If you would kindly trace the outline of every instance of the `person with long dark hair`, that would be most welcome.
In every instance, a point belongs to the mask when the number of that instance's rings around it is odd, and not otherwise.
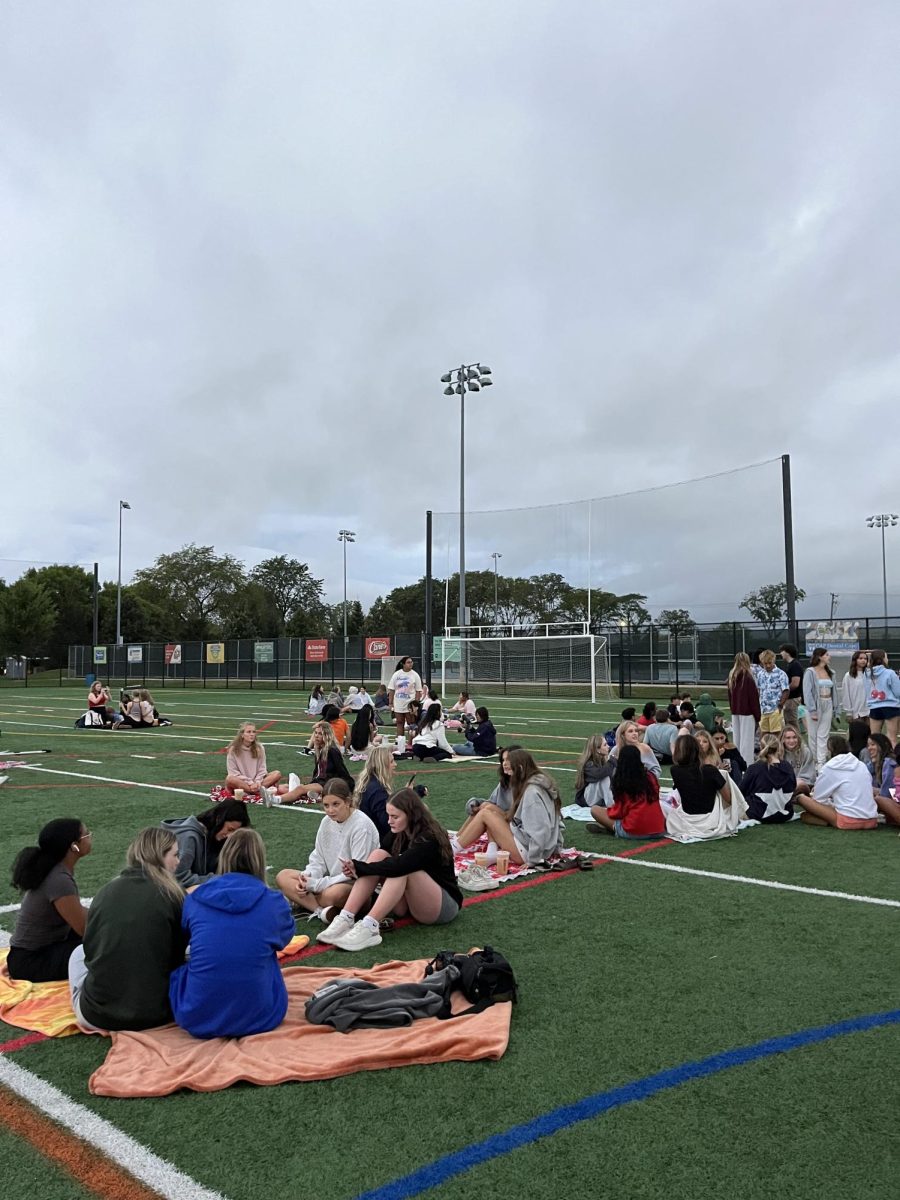
[[[660,787],[657,777],[645,768],[639,749],[635,745],[625,744],[621,749],[617,758],[611,785],[613,804],[608,808],[598,805],[590,807],[594,821],[586,825],[588,832],[611,834],[620,838],[637,840],[665,836],[665,820],[659,804]]]
[[[407,723],[407,712],[411,702],[419,700],[423,694],[423,687],[421,677],[413,668],[413,660],[411,656],[403,656],[398,660],[397,667],[388,684],[388,701],[393,713],[398,738],[405,734]]]
[[[867,650],[857,650],[852,653],[849,667],[841,683],[841,708],[848,721],[861,720],[869,721],[869,688],[865,670],[869,664],[869,656]]]
[[[897,765],[897,758],[895,750],[886,735],[879,733],[871,733],[868,739],[866,748],[860,756],[861,761],[867,766],[873,778],[873,789],[878,796],[893,799],[893,790]]]
[[[78,1024],[85,1030],[141,1030],[169,1023],[173,1018],[168,996],[170,973],[184,961],[186,938],[180,924],[185,893],[174,877],[178,862],[178,844],[173,832],[158,826],[143,829],[128,846],[125,870],[99,890],[90,907],[83,945],[76,948],[69,959],[68,974],[73,1007]]]
[[[838,705],[837,686],[833,670],[830,665],[830,653],[826,648],[818,647],[813,650],[809,665],[803,675],[803,700],[807,713],[810,749],[813,751],[819,770],[828,758],[828,740]]]
[[[10,943],[7,966],[10,977],[38,983],[68,979],[69,958],[84,936],[87,911],[81,904],[74,874],[76,864],[92,850],[92,835],[78,818],[59,818],[49,822],[39,832],[37,845],[24,848],[18,854],[12,867],[12,886],[24,894]]]
[[[427,759],[438,761],[453,757],[453,749],[447,738],[441,717],[441,706],[433,703],[427,710],[421,731],[412,740],[412,755],[421,762]]]
[[[377,849],[366,860],[348,859],[342,864],[345,875],[355,881],[342,911],[318,936],[317,940],[351,952],[381,944],[380,921],[391,914],[412,916],[418,923],[428,925],[445,924],[453,920],[459,912],[463,898],[456,881],[453,853],[447,833],[412,788],[405,788],[393,795],[387,805],[387,814],[393,838],[391,850]],[[367,914],[358,923],[355,918],[371,898],[380,880],[382,888]]]
[[[367,753],[378,737],[376,723],[374,719],[374,710],[373,705],[366,703],[357,711],[350,734],[350,749],[359,754]]]
[[[216,871],[220,854],[227,839],[239,829],[250,827],[251,823],[247,805],[243,801],[227,800],[196,815],[163,820],[160,825],[176,836],[179,856],[176,878],[185,891],[211,879]]]

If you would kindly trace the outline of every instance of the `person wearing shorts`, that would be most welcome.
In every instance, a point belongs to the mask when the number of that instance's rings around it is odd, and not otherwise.
[[[872,777],[867,766],[851,754],[847,738],[841,734],[830,734],[827,743],[828,759],[816,779],[812,796],[796,794],[794,801],[805,810],[802,819],[807,824],[827,825],[844,830],[874,829],[877,825],[879,806],[873,793]]]
[[[767,649],[759,655],[759,665],[752,670],[760,696],[760,733],[781,733],[784,727],[783,708],[789,697],[789,681],[786,673],[777,666],[774,652]]]
[[[408,655],[399,660],[397,667],[388,684],[388,701],[393,713],[398,738],[405,736],[407,712],[411,702],[420,700],[423,694],[422,679],[413,669],[413,659]]]

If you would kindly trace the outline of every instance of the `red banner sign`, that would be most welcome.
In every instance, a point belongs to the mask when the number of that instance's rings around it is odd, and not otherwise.
[[[306,662],[323,662],[328,661],[329,653],[329,643],[327,639],[307,639],[305,645],[305,658]]]
[[[166,644],[164,648],[164,660],[166,666],[175,665],[180,665],[182,661],[182,648],[180,644]]]
[[[389,638],[369,637],[365,641],[365,656],[367,660],[379,660],[389,656],[391,651],[391,643]]]

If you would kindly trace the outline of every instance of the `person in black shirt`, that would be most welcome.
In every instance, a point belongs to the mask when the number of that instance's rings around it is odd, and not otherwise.
[[[730,784],[720,770],[713,766],[701,763],[700,747],[696,738],[687,732],[677,738],[673,750],[672,780],[674,788],[678,790],[682,812],[691,815],[704,815],[713,811],[717,794],[721,797],[723,804],[730,804]]]
[[[797,648],[791,644],[784,644],[779,647],[779,655],[784,664],[783,669],[788,678],[789,686],[788,697],[782,708],[783,720],[786,725],[790,724],[799,729],[798,707],[802,702],[803,698],[802,685],[804,670],[798,658]]]
[[[715,730],[712,736],[713,743],[726,769],[730,769],[731,776],[735,783],[740,787],[742,777],[748,767],[747,763],[735,745],[729,741],[727,733],[723,730]]]
[[[387,818],[394,837],[391,852],[379,849],[370,854],[368,861],[348,860],[342,863],[344,874],[355,882],[343,910],[318,936],[318,941],[346,950],[359,950],[380,945],[379,923],[390,914],[409,915],[422,924],[446,924],[458,914],[463,898],[456,882],[453,854],[448,835],[413,788],[404,788],[392,796],[386,806]],[[380,879],[382,885],[380,893],[366,916],[356,924],[354,919],[372,895]]]

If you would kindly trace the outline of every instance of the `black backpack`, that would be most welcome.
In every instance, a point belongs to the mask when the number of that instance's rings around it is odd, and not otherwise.
[[[458,954],[448,951],[440,951],[425,969],[425,978],[449,967],[454,968],[458,975],[454,986],[459,988],[472,1006],[455,1014],[445,1013],[437,1014],[444,1019],[481,1012],[495,1003],[507,1001],[515,1003],[518,997],[518,989],[513,971],[507,959],[491,947],[471,951],[467,954]]]

